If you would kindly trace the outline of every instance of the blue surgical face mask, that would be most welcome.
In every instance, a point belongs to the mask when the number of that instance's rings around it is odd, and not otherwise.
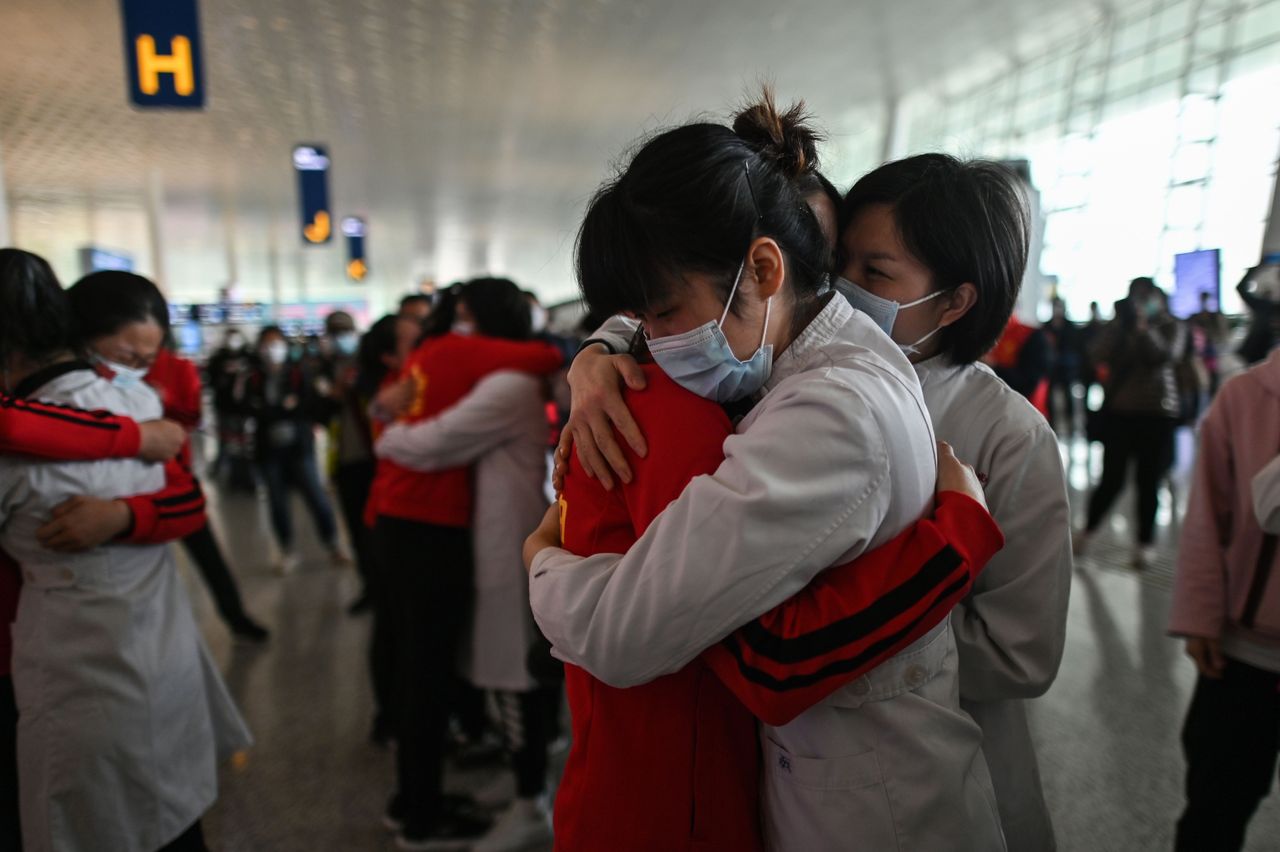
[[[131,368],[95,355],[94,360],[111,371],[113,375],[110,380],[113,385],[122,388],[132,387],[141,384],[149,371],[149,368]]]
[[[742,362],[734,353],[721,329],[739,285],[746,259],[740,266],[723,313],[718,322],[713,320],[688,332],[649,340],[648,349],[655,362],[673,381],[697,395],[719,403],[726,403],[747,397],[759,390],[769,378],[773,361],[773,346],[765,344],[771,308],[771,298],[766,303],[766,312],[760,345],[751,358]]]
[[[340,354],[349,356],[355,354],[358,348],[359,340],[359,336],[354,332],[344,332],[335,336],[334,341],[335,346]]]
[[[899,312],[930,301],[950,291],[941,290],[908,303],[902,303],[881,297],[874,294],[846,278],[841,277],[836,280],[835,289],[848,301],[851,306],[865,314],[892,339],[892,332]],[[941,331],[942,325],[935,328],[923,337],[911,344],[898,343],[899,348],[908,356],[920,354],[919,347]]]

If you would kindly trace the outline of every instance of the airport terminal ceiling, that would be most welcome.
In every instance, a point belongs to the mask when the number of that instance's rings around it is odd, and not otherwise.
[[[582,205],[624,147],[644,132],[706,112],[722,117],[763,79],[775,82],[783,98],[803,96],[832,135],[828,160],[833,175],[842,182],[854,177],[853,147],[879,152],[885,101],[948,74],[1026,56],[1051,36],[1079,28],[1101,14],[1096,4],[1041,0],[857,0],[773,4],[749,0],[686,2],[423,0],[202,0],[200,7],[208,106],[202,111],[136,111],[127,102],[119,4],[110,0],[8,0],[0,10],[0,23],[12,49],[0,53],[0,146],[15,241],[51,257],[64,277],[74,277],[74,247],[88,243],[133,251],[143,272],[150,266],[146,212],[148,193],[157,190],[163,203],[164,283],[176,299],[206,298],[233,279],[247,297],[350,294],[359,289],[394,295],[422,277],[443,280],[486,271],[509,274],[551,299],[572,295],[570,248]],[[297,199],[289,149],[302,141],[329,146],[335,213],[368,219],[371,277],[363,286],[344,283],[339,246],[303,249],[297,235]]]

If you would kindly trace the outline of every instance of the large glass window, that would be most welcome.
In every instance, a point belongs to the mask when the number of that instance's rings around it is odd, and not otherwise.
[[[1153,274],[1163,286],[1173,286],[1173,254],[1200,248],[1222,249],[1224,308],[1241,309],[1233,287],[1245,269],[1258,261],[1280,145],[1280,0],[1253,0],[1233,7],[1179,0],[1126,6],[1114,19],[1098,21],[1087,31],[1068,32],[1035,59],[959,91],[942,89],[920,94],[906,133],[909,151],[948,150],[962,154],[1028,158],[1041,196],[1045,227],[1041,271],[1058,279],[1060,292],[1078,317],[1094,299],[1105,305],[1124,294],[1130,277]]]

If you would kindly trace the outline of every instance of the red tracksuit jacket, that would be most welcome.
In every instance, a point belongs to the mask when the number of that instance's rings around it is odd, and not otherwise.
[[[851,563],[825,571],[800,594],[738,631],[678,672],[629,690],[610,687],[576,666],[565,667],[574,739],[555,806],[556,849],[568,852],[682,850],[748,852],[762,848],[758,820],[758,760],[755,718],[781,725],[915,641],[945,619],[1004,540],[989,514],[971,499],[951,492],[940,497],[936,520],[922,520],[893,541]],[[645,460],[628,453],[634,481],[608,492],[586,477],[574,456],[562,500],[563,547],[579,555],[626,551],[694,476],[715,471],[723,459],[722,444],[733,428],[721,408],[678,387],[656,367],[647,365],[648,389],[628,395],[628,405],[650,444]]]
[[[411,355],[404,372],[416,385],[416,398],[398,422],[413,423],[437,416],[463,399],[482,378],[502,370],[515,370],[536,374],[549,374],[562,366],[562,356],[553,345],[539,341],[519,342],[479,336],[466,336],[449,333],[427,339]],[[373,514],[450,527],[470,527],[472,511],[472,494],[469,467],[426,473],[403,467],[387,459],[379,459],[371,494]]]

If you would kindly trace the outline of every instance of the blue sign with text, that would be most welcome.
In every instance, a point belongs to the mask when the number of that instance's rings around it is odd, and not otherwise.
[[[348,260],[346,268],[348,277],[355,282],[362,282],[369,272],[365,252],[365,238],[367,229],[364,220],[358,217],[347,217],[342,220],[342,231],[347,240],[348,252]]]
[[[205,93],[197,0],[121,0],[124,42],[130,98],[134,105],[145,108],[174,108],[201,109],[205,103]]]
[[[293,150],[293,163],[298,175],[301,219],[301,232],[304,244],[311,245],[327,244],[331,241],[333,229],[332,215],[329,204],[328,173],[330,162],[326,149],[317,145],[298,145]]]

